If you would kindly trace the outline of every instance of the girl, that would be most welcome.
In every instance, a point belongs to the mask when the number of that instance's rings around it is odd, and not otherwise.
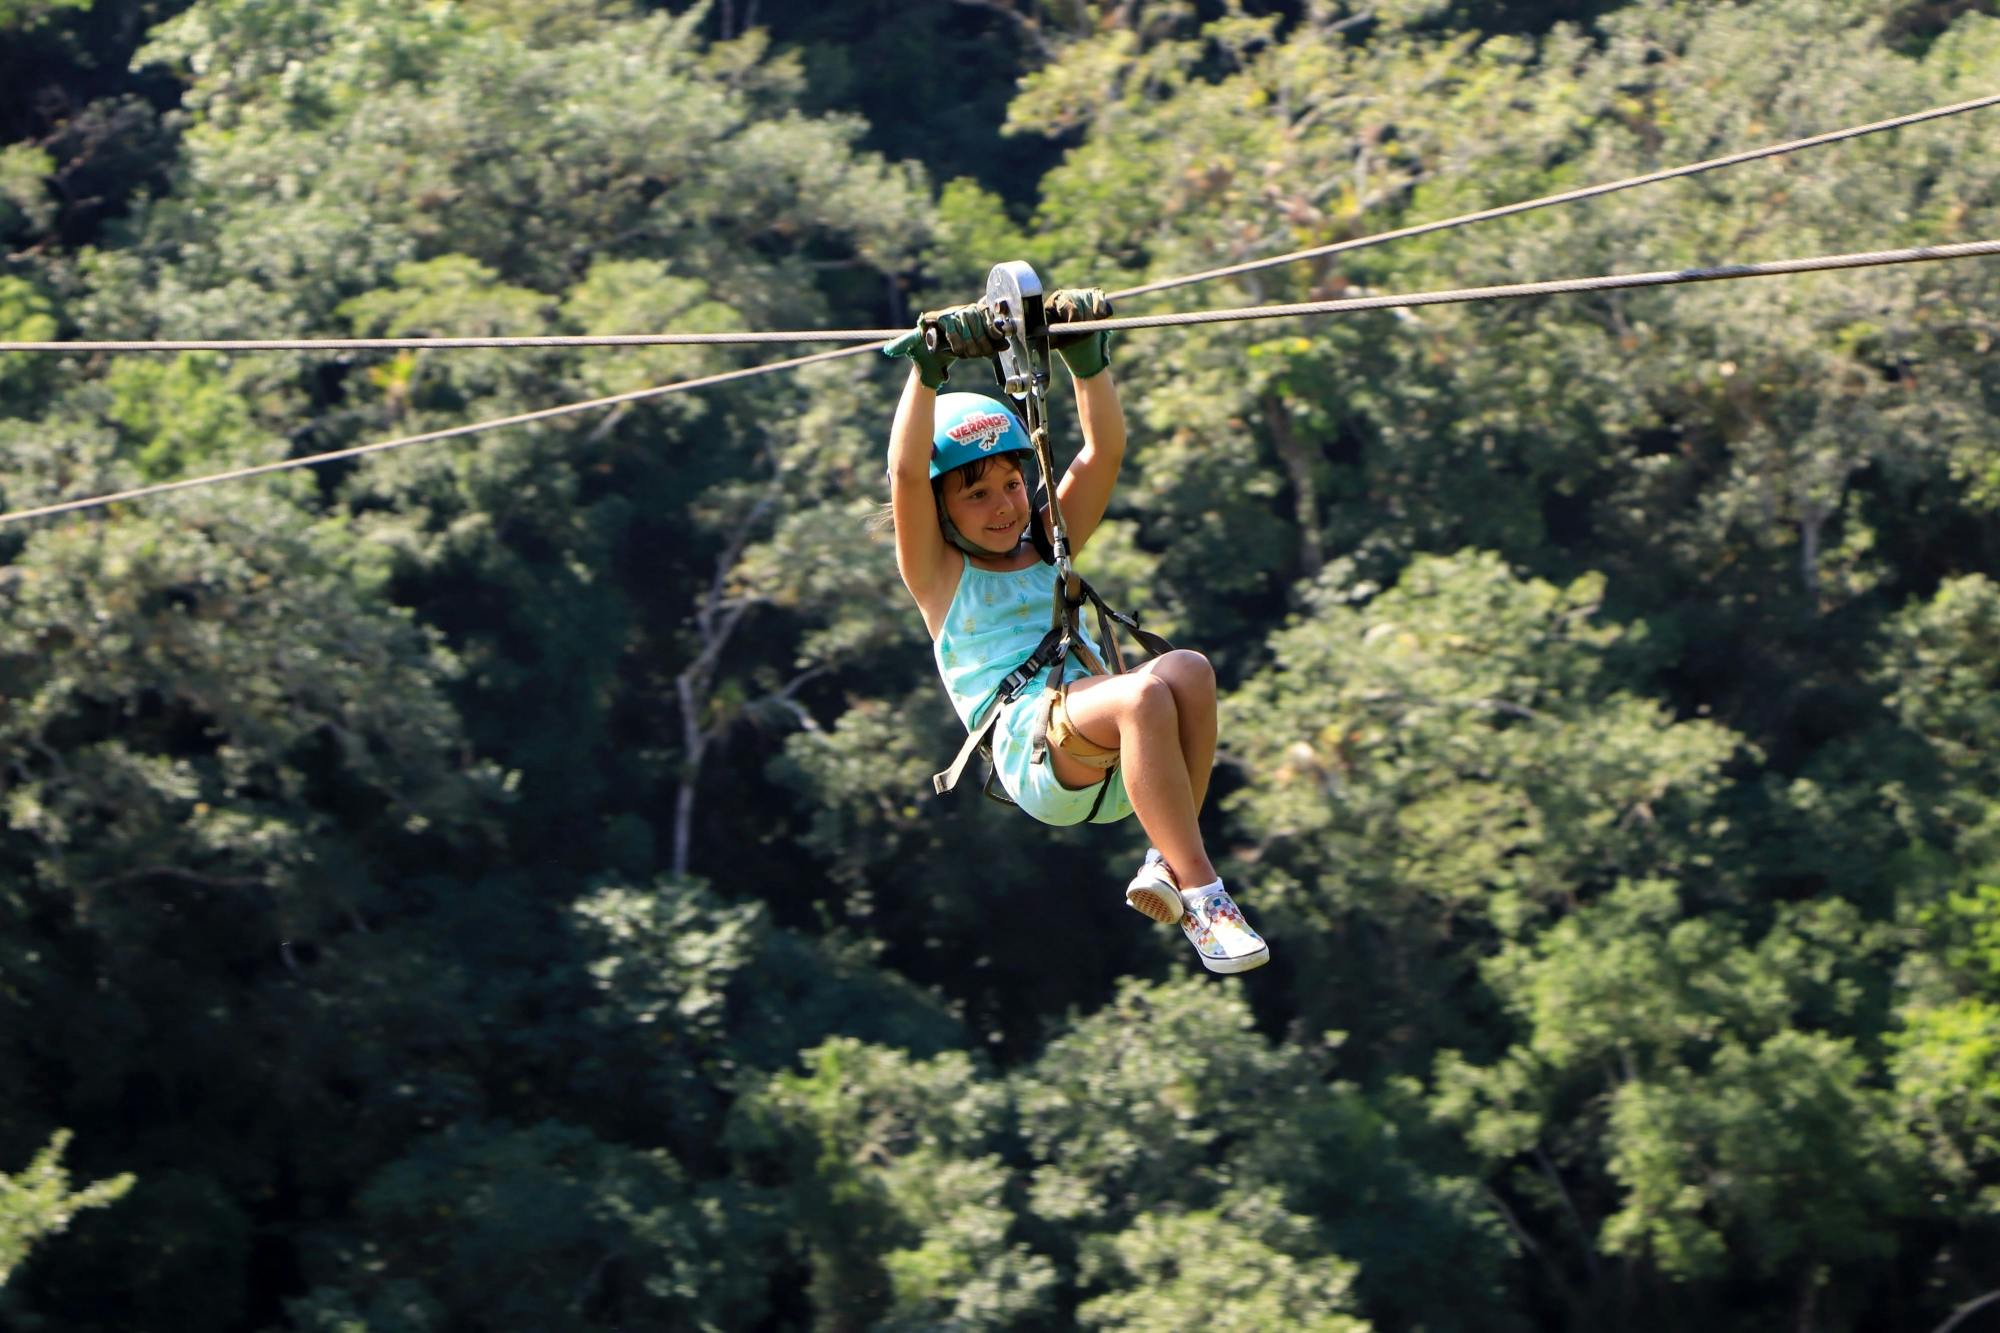
[[[1207,968],[1217,972],[1243,972],[1268,962],[1269,950],[1228,895],[1205,849],[1196,822],[1208,786],[1216,742],[1216,687],[1210,662],[1197,652],[1173,650],[1127,673],[1069,680],[1051,718],[1044,760],[1035,757],[1030,732],[1050,667],[1000,704],[1000,682],[1033,652],[1047,627],[1053,576],[1046,557],[1048,512],[1034,507],[1023,464],[1033,447],[1012,409],[999,400],[969,393],[938,394],[955,359],[992,355],[996,349],[979,306],[963,306],[931,316],[944,335],[937,350],[926,347],[921,326],[884,349],[914,362],[893,425],[888,461],[898,569],[934,641],[938,668],[961,719],[973,730],[996,703],[1004,709],[992,738],[993,763],[1002,785],[1023,810],[1047,824],[1112,823],[1133,812],[1154,845],[1124,893],[1127,904],[1161,924],[1178,920]],[[1073,553],[1080,554],[1107,509],[1124,453],[1126,427],[1108,364],[1107,333],[1051,338],[1076,386],[1083,444],[1056,489]],[[1052,292],[1048,308],[1086,319],[1109,313],[1102,291]]]

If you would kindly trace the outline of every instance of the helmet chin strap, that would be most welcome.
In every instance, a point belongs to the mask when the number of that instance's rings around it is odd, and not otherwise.
[[[968,554],[981,554],[992,561],[1006,554],[1014,554],[1020,547],[1020,539],[1004,550],[995,550],[990,546],[982,546],[960,531],[957,524],[942,514],[938,514],[938,522],[944,523],[944,538]]]
[[[970,555],[991,558],[997,558],[1011,554],[1013,550],[1018,548],[1019,540],[1012,547],[1002,550],[981,547],[964,536],[949,517],[945,514],[940,506],[939,517],[944,535],[950,543]]]

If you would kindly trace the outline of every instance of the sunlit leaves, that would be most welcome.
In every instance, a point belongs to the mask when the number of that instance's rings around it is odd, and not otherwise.
[[[260,445],[267,451],[271,442],[253,416],[255,372],[233,371],[221,358],[210,354],[188,354],[169,359],[133,358],[117,362],[101,382],[109,399],[99,411],[117,427],[122,449],[147,481],[171,480],[226,460],[266,461],[255,457]]]
[[[1247,1194],[1214,1211],[1142,1216],[1123,1233],[1093,1242],[1086,1252],[1086,1270],[1114,1285],[1113,1292],[1087,1301],[1078,1310],[1079,1323],[1085,1328],[1152,1333],[1205,1330],[1245,1333],[1279,1327],[1318,1333],[1366,1333],[1373,1326],[1351,1314],[1353,1265],[1331,1256],[1313,1253],[1313,1230],[1308,1220],[1288,1214],[1271,1197]]]
[[[115,1253],[87,1227],[46,1248],[47,1272],[124,1273],[146,1295],[77,1328],[170,1327],[154,1312],[212,1288],[207,1314],[285,1297],[301,1330],[679,1325],[1598,1328],[1703,1319],[1630,1293],[1737,1301],[1746,1326],[1920,1326],[1988,1264],[1999,1166],[1991,874],[1996,599],[1988,585],[1994,268],[1979,264],[1286,324],[1131,334],[1113,348],[1134,438],[1119,504],[1085,571],[1223,667],[1228,798],[1205,832],[1278,961],[1259,977],[1216,980],[1115,901],[1138,830],[1059,832],[928,786],[955,733],[885,544],[866,530],[894,380],[876,357],[8,537],[0,647],[5,944],[7,1137],[33,1151],[56,1123],[140,1174]],[[596,333],[873,324],[901,300],[966,299],[994,260],[1026,256],[1053,282],[1117,285],[1485,206],[1986,91],[2000,43],[1990,18],[1890,15],[1842,3],[1680,8],[1649,0],[1529,39],[1454,30],[1440,6],[1041,5],[1021,31],[1048,46],[1009,123],[1067,146],[1026,221],[990,192],[872,156],[777,36],[705,41],[718,13],[593,3],[198,0],[148,48],[186,81],[184,141],[162,188],[80,256],[46,244],[60,156],[17,145],[0,162],[0,231],[42,249],[0,285],[0,334]],[[746,364],[735,350],[652,349],[3,363],[10,505],[494,416]],[[1196,290],[1123,311],[1442,286],[1981,236],[1993,230],[1990,121],[1967,120]]]
[[[12,238],[44,232],[54,220],[57,204],[48,189],[47,179],[55,169],[55,161],[47,151],[31,144],[17,143],[0,148],[0,237]]]
[[[1486,976],[1523,1028],[1523,1040],[1495,1064],[1476,1068],[1449,1052],[1438,1062],[1436,1113],[1462,1126],[1469,1143],[1531,1198],[1566,1171],[1586,1198],[1603,1190],[1595,1172],[1606,1171],[1617,1196],[1599,1241],[1606,1252],[1649,1255],[1664,1272],[1686,1280],[1715,1275],[1737,1254],[1765,1273],[1811,1274],[1843,1260],[1883,1257],[1894,1248],[1888,1219],[1916,1207],[1912,1147],[1854,1041],[1818,1029],[1856,1020],[1871,958],[1886,941],[1837,902],[1789,909],[1754,943],[1721,921],[1686,917],[1671,885],[1628,884],[1524,945],[1509,945],[1487,965]]]
[[[1610,1113],[1611,1172],[1628,1192],[1624,1207],[1606,1221],[1602,1244],[1609,1253],[1652,1252],[1664,1273],[1685,1279],[1717,1274],[1733,1254],[1768,1276],[1789,1270],[1822,1282],[1826,1271],[1846,1262],[1886,1257],[1896,1246],[1888,1220],[1911,1202],[1907,1144],[1882,1092],[1868,1083],[1866,1063],[1848,1041],[1817,1033],[1785,1031],[1754,1047],[1725,1041],[1707,1070],[1677,1069],[1660,1082],[1629,1084],[1614,1096]]]
[[[284,898],[325,891],[311,867],[316,843],[336,827],[324,808],[337,791],[367,792],[377,839],[476,817],[476,790],[454,759],[458,722],[435,685],[452,671],[451,659],[403,616],[362,604],[330,553],[335,533],[296,526],[296,514],[267,497],[238,505],[230,516],[182,505],[179,523],[144,520],[51,530],[32,544],[15,565],[11,614],[0,636],[0,666],[9,680],[6,727],[14,736],[13,802],[31,801],[39,815],[16,826],[16,848],[53,881],[88,895],[153,871],[255,885]]]
[[[2000,587],[1980,574],[1946,583],[1929,602],[1912,604],[1890,625],[1880,677],[1894,689],[1888,700],[1906,726],[1929,741],[1952,768],[1988,775],[2000,754],[2000,634]]]
[[[699,277],[677,275],[665,261],[603,259],[592,264],[587,274],[563,296],[562,315],[566,330],[584,334],[719,333],[745,328],[746,316],[719,297],[708,283]],[[721,368],[725,353],[714,348],[665,346],[589,356],[578,368],[579,385],[599,394],[619,393],[691,378]],[[673,409],[693,415],[702,409],[700,396],[669,400]]]
[[[1611,875],[1659,865],[1661,855],[1700,865],[1701,825],[1687,822],[1712,800],[1735,739],[1707,722],[1676,722],[1655,704],[1619,690],[1610,655],[1630,634],[1597,618],[1602,582],[1590,577],[1565,587],[1515,578],[1494,558],[1469,553],[1449,559],[1419,559],[1395,588],[1380,593],[1344,586],[1341,569],[1330,570],[1305,614],[1273,640],[1276,661],[1230,701],[1230,752],[1245,764],[1252,783],[1237,800],[1265,845],[1310,847],[1318,867],[1305,882],[1332,892],[1335,900],[1399,911],[1413,896],[1433,902],[1441,922],[1466,909],[1511,929],[1553,904],[1589,892]]]
[[[762,267],[743,248],[791,251],[816,238],[846,239],[874,258],[892,262],[906,247],[896,214],[914,203],[912,175],[851,151],[858,128],[849,122],[771,114],[766,80],[755,73],[762,42],[745,38],[746,69],[727,70],[724,49],[706,50],[687,16],[584,24],[573,41],[536,44],[463,8],[382,9],[357,0],[337,14],[288,19],[251,4],[199,6],[171,24],[153,54],[181,61],[194,75],[193,101],[207,113],[192,135],[183,198],[227,210],[211,243],[225,262],[217,279],[264,279],[307,295],[322,283],[352,292],[378,283],[399,256],[463,253],[543,292],[566,286],[599,257],[686,257],[727,282],[751,281]],[[232,58],[237,49],[287,51],[283,72]],[[206,217],[176,210],[163,227],[207,229]],[[340,147],[330,159],[309,149],[330,139]],[[296,165],[308,152],[318,161],[309,178]],[[245,223],[263,234],[255,251]]]
[[[1990,999],[1970,997],[1941,1005],[1916,1007],[1905,1014],[1903,1028],[1893,1036],[1895,1051],[1889,1062],[1897,1108],[1912,1131],[1919,1136],[1937,1175],[1957,1188],[1972,1188],[1980,1211],[1989,1214],[2000,1205],[2000,1007]]]
[[[135,1180],[128,1173],[75,1190],[71,1188],[68,1170],[60,1163],[72,1135],[61,1131],[19,1174],[0,1174],[0,1287],[5,1285],[11,1272],[24,1260],[37,1241],[64,1230],[78,1212],[112,1204],[128,1192]]]
[[[806,1053],[806,1071],[777,1077],[741,1104],[730,1140],[755,1161],[770,1157],[784,1164],[794,1183],[795,1226],[810,1259],[815,1305],[829,1321],[911,1329],[947,1322],[1003,1323],[1046,1310],[1055,1271],[1049,1261],[1008,1238],[1013,1223],[1003,1199],[1010,1174],[991,1150],[1004,1111],[1004,1090],[957,1052],[922,1061],[841,1038]]]
[[[11,341],[45,341],[54,338],[58,327],[53,303],[31,283],[12,275],[0,276],[0,336]],[[25,395],[41,385],[48,377],[48,364],[46,358],[24,353],[0,354],[0,400],[10,409],[15,409],[14,395]]]

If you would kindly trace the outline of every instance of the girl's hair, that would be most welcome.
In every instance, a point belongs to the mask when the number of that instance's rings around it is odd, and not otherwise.
[[[1025,479],[1025,469],[1019,464],[1017,453],[987,455],[972,459],[931,480],[934,497],[942,499],[944,481],[948,477],[959,474],[962,478],[962,487],[969,488],[981,480],[996,463],[1007,462]]]
[[[1012,453],[984,456],[973,459],[930,480],[933,496],[940,513],[943,512],[943,489],[946,478],[956,474],[962,476],[962,486],[969,487],[981,480],[994,464],[1007,460],[1025,478],[1025,471]],[[867,518],[867,529],[873,532],[893,529],[894,518],[893,503],[884,501]]]

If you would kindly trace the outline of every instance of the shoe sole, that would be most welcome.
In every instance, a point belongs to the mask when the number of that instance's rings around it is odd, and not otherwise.
[[[1209,971],[1225,974],[1235,974],[1253,970],[1266,964],[1271,957],[1267,946],[1254,953],[1236,958],[1213,959],[1204,954],[1200,955],[1204,965]]]
[[[1168,888],[1148,886],[1134,886],[1127,889],[1125,899],[1128,905],[1157,924],[1172,924],[1178,922],[1185,909],[1177,893]]]

